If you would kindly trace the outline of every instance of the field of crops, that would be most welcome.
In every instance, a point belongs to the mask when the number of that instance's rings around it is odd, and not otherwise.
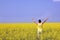
[[[0,23],[0,40],[38,40],[37,37],[37,25],[36,25],[33,23]],[[60,40],[60,23],[45,23],[43,26],[43,31],[41,35],[40,36],[40,40]]]

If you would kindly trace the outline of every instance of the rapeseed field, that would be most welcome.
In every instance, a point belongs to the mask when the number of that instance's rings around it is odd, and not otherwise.
[[[0,23],[0,40],[38,40],[37,37],[37,25],[36,25],[33,23]],[[45,23],[43,26],[43,31],[40,37],[41,37],[40,40],[60,40],[60,23],[56,22],[47,22],[49,23]]]

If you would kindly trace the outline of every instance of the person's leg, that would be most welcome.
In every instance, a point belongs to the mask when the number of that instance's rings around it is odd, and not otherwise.
[[[39,40],[39,30],[37,30],[37,40]]]
[[[38,27],[37,33],[38,39],[39,37],[39,29]]]
[[[41,39],[42,29],[39,29],[38,27],[37,34],[37,38],[38,40]]]
[[[42,29],[43,28],[39,29],[39,36],[40,34],[39,38],[40,36],[40,40],[42,40]]]
[[[37,33],[38,39],[39,37],[39,30]]]
[[[42,34],[42,29],[43,28],[39,29],[39,34]]]

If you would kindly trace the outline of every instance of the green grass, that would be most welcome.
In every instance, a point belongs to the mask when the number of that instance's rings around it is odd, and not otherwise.
[[[0,25],[0,40],[37,40],[37,25],[36,25],[33,23],[3,23],[1,24]],[[60,40],[60,23],[45,23],[43,26],[43,33],[41,35],[41,40]]]

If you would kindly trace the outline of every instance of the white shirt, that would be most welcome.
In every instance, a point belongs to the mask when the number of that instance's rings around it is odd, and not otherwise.
[[[42,23],[38,23],[38,28],[42,28]]]

